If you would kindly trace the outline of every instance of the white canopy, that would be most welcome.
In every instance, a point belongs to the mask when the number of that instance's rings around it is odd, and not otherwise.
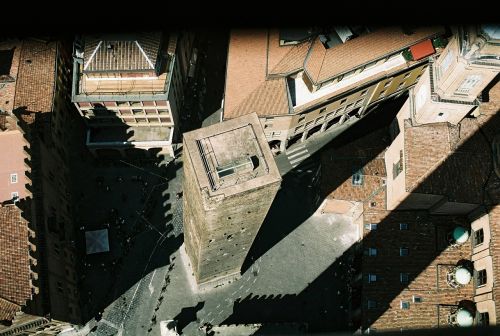
[[[109,252],[109,248],[108,229],[99,229],[101,230],[87,231],[85,232],[86,242],[86,253],[89,254],[104,252]]]

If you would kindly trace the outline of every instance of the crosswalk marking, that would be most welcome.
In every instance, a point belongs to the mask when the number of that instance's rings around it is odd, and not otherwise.
[[[295,147],[291,149],[286,151],[287,154],[290,154],[305,148],[305,145],[304,144],[300,144]]]
[[[292,155],[288,155],[288,158],[291,159],[293,157],[300,156],[306,153],[308,153],[307,149],[303,149],[302,151],[293,153]]]

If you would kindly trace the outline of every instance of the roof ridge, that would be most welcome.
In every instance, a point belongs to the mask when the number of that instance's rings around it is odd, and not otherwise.
[[[321,76],[321,72],[324,64],[325,62],[327,51],[326,47],[325,49],[324,47],[324,51],[322,60],[320,68],[318,72],[318,75],[316,79],[315,80],[315,84],[318,84],[318,81]],[[321,44],[321,41],[320,42]]]
[[[152,69],[154,69],[154,65],[153,64],[143,49],[140,45],[138,41],[139,40],[134,40],[135,44]]]

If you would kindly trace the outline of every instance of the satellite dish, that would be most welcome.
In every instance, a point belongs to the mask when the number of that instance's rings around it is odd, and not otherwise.
[[[453,234],[453,238],[456,243],[461,244],[465,243],[468,239],[469,237],[469,233],[465,228],[461,226],[457,226],[453,231],[452,236]]]
[[[472,277],[472,276],[469,270],[463,267],[459,267],[455,269],[455,278],[458,284],[465,285],[469,283]]]
[[[473,325],[473,317],[471,313],[467,310],[463,308],[459,308],[456,314],[456,320],[458,325],[462,327],[469,327]]]

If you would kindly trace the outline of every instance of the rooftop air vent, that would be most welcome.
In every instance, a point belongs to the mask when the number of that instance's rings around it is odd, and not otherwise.
[[[233,161],[227,164],[216,167],[216,171],[219,178],[223,178],[238,172],[244,172],[253,171],[256,166],[256,157],[245,157]]]

